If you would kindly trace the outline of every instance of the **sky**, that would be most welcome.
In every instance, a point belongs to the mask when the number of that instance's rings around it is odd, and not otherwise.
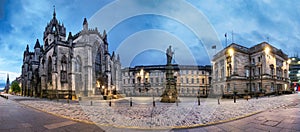
[[[87,17],[90,29],[97,27],[101,34],[104,29],[107,30],[108,36],[109,48],[110,52],[115,51],[120,54],[121,62],[123,67],[139,65],[166,64],[165,53],[165,49],[171,44],[175,53],[174,59],[174,63],[183,64],[209,65],[212,52],[210,47],[217,44],[217,49],[214,53],[233,42],[248,47],[250,47],[265,41],[282,50],[291,57],[298,54],[300,35],[300,7],[300,1],[296,0],[278,0],[274,1],[268,0],[188,0],[184,1],[180,0],[122,0],[118,1],[110,0],[90,0],[86,1],[78,0],[38,0],[0,0],[0,88],[5,86],[7,73],[11,81],[20,75],[23,58],[23,53],[27,44],[32,52],[37,38],[42,45],[42,39],[44,28],[51,19],[55,4],[56,15],[57,19],[66,27],[67,32],[72,32],[74,35],[82,29],[83,18]],[[225,42],[225,32],[227,35],[227,45]],[[136,16],[131,12],[139,12]]]

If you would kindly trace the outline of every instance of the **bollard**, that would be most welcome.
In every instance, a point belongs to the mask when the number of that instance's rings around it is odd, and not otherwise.
[[[178,100],[176,100],[176,106],[178,106]]]
[[[220,102],[218,97],[218,103],[220,106]]]
[[[130,107],[132,107],[132,98],[130,98]]]
[[[90,103],[91,107],[93,104],[93,102],[91,100]]]
[[[155,101],[153,101],[153,107],[155,107]]]
[[[198,97],[198,106],[200,106],[200,97]]]
[[[69,104],[69,99],[67,99],[67,103]]]
[[[6,96],[6,99],[8,99],[8,96]]]
[[[109,102],[109,106],[111,107],[111,99]]]
[[[234,103],[236,103],[236,96],[234,96]]]

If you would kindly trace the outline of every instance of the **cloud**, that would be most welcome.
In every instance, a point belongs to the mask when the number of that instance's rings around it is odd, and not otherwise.
[[[295,0],[283,1],[273,1],[265,0],[259,1],[233,0],[229,1],[215,0],[204,1],[194,0],[187,0],[191,6],[196,7],[196,10],[203,14],[203,18],[208,18],[208,24],[212,26],[224,46],[225,41],[224,34],[227,33],[228,39],[228,43],[232,42],[231,32],[234,31],[234,42],[244,46],[249,47],[264,41],[268,41],[276,47],[281,49],[287,54],[292,55],[299,52],[300,46],[300,26],[299,22],[300,14],[300,1]],[[23,54],[26,44],[30,44],[31,51],[37,38],[41,41],[45,25],[52,19],[53,5],[55,5],[58,20],[64,23],[65,27],[74,34],[81,30],[84,17],[90,18],[97,11],[114,2],[110,0],[103,0],[99,1],[95,0],[87,1],[76,0],[66,1],[54,0],[52,1],[42,0],[38,2],[30,0],[27,1],[18,0],[14,1],[0,1],[0,22],[1,26],[0,35],[0,69],[3,71],[8,71],[20,73]],[[202,33],[206,34],[206,26],[201,23],[194,23],[196,18],[194,13],[189,13],[186,8],[181,9],[182,5],[178,5],[178,1],[173,1],[169,5],[169,1],[154,0],[154,1],[145,0],[143,1],[130,1],[124,4],[130,5],[141,6],[149,10],[152,9],[180,18],[184,18],[184,23],[179,22],[174,19],[156,15],[151,16],[148,14],[130,18],[120,23],[109,34],[108,38],[110,43],[110,51],[117,49],[118,45],[128,37],[136,32],[149,29],[160,29],[165,30],[177,37],[188,47],[198,64],[206,64],[207,60],[201,55],[205,51],[202,40],[196,38],[193,30],[189,30],[184,24],[195,24],[199,28]],[[106,21],[110,23],[122,15],[115,12],[104,14],[106,19],[98,20],[102,22]],[[98,29],[102,31],[105,25],[100,25]],[[168,44],[173,44],[169,41],[162,41]],[[214,44],[213,40],[207,42]],[[209,40],[206,36],[202,38]],[[146,51],[146,54],[153,55]]]
[[[95,27],[104,27],[109,31],[109,40],[112,40],[114,46],[119,44],[120,40],[128,39],[126,38],[139,30],[154,29],[159,29],[164,30],[174,35],[183,41],[186,46],[188,47],[189,51],[193,53],[193,59],[197,56],[197,60],[202,57],[201,53],[206,53],[209,55],[204,59],[209,60],[208,56],[212,58],[212,54],[211,45],[220,45],[218,37],[214,30],[206,20],[205,16],[202,15],[200,11],[184,1],[177,1],[178,3],[170,0],[168,1],[148,1],[128,0],[126,1],[118,1],[98,11],[90,20],[92,24],[91,25]],[[153,36],[144,36],[144,42],[150,42],[154,40]],[[172,45],[174,40],[169,40],[165,43]],[[186,57],[184,54],[178,51],[176,55],[183,55],[180,57]],[[135,45],[145,45],[145,43],[140,43],[136,40]],[[209,62],[210,61],[197,61],[201,64]],[[217,46],[218,50],[222,48],[222,46]],[[114,32],[117,36],[114,39]],[[166,41],[165,39],[161,39],[161,41]],[[119,41],[115,41],[116,38]],[[199,46],[196,49],[195,46]],[[190,58],[184,58],[187,60]],[[145,29],[138,28],[140,27]]]
[[[269,0],[259,1],[253,1],[239,0],[227,1],[215,0],[205,1],[189,0],[189,2],[196,6],[199,9],[206,15],[218,33],[223,43],[225,43],[224,33],[229,33],[228,38],[231,43],[231,31],[234,31],[234,41],[239,44],[249,47],[259,43],[263,41],[268,41],[267,38],[269,38],[269,42],[276,47],[282,49],[286,53],[295,52],[299,52],[295,50],[300,48],[298,45],[300,33],[299,29],[300,29],[299,21],[300,15],[300,11],[294,9],[299,9],[300,5],[299,1],[291,0],[293,1],[274,1],[270,2]]]
[[[51,1],[45,0],[41,0],[38,2],[31,0],[18,0],[14,1],[1,1],[0,14],[5,17],[0,17],[1,30],[0,31],[0,47],[1,45],[0,53],[0,69],[3,70],[15,72],[20,72],[23,57],[23,53],[27,44],[29,45],[31,52],[37,39],[39,39],[41,44],[43,44],[42,40],[43,34],[44,29],[47,24],[52,18],[53,9],[53,5],[57,6],[56,7],[56,12],[58,20],[66,26],[67,32],[72,31],[75,35],[82,27],[83,17],[88,17],[91,15],[102,6],[101,2],[106,3],[110,2],[106,0],[101,1],[97,1],[93,0],[86,2],[74,0],[70,1],[63,1],[57,0]]]

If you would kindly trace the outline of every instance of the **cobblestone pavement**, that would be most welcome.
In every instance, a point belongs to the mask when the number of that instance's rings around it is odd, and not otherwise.
[[[85,131],[104,132],[101,128],[96,125],[92,124],[88,124],[74,121],[59,117],[46,113],[34,109],[28,108],[28,107],[15,102],[16,101],[9,100],[3,99],[5,98],[0,97],[0,132],[45,132],[49,132],[78,131]]]
[[[280,108],[267,110],[263,112],[253,115],[249,117],[224,123],[204,127],[200,127],[187,129],[175,129],[171,131],[180,132],[188,132],[211,131],[240,132],[244,131],[249,132],[300,132],[300,100],[299,95],[293,97],[293,99],[291,103],[288,107],[284,107]]]
[[[109,131],[177,131],[260,131],[278,131],[282,130],[293,131],[300,131],[296,123],[300,124],[299,121],[299,104],[298,104],[300,96],[296,93],[291,95],[287,95],[272,97],[267,97],[256,99],[251,99],[248,101],[241,99],[237,100],[237,103],[233,103],[233,100],[220,100],[220,104],[218,104],[216,99],[201,99],[201,104],[199,107],[196,99],[188,98],[182,98],[178,106],[175,104],[168,104],[156,103],[155,107],[152,106],[152,98],[133,98],[133,106],[129,107],[129,99],[112,101],[110,108],[108,101],[94,101],[72,102],[69,104],[65,101],[59,100],[59,102],[27,97],[11,96],[9,98],[17,101],[22,104],[47,112],[66,117],[95,123],[102,129]],[[240,118],[254,113],[259,113],[249,117],[240,119]],[[280,120],[274,119],[276,117],[280,117]],[[228,123],[217,124],[226,121]]]

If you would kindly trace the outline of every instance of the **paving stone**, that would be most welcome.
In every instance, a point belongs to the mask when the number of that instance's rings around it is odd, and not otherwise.
[[[181,103],[179,106],[167,104],[157,103],[154,109],[151,104],[140,104],[136,103],[133,107],[129,107],[128,103],[114,103],[113,107],[108,107],[107,102],[99,101],[93,102],[93,106],[83,104],[75,103],[68,104],[60,102],[37,99],[22,99],[22,97],[16,97],[19,103],[44,111],[71,118],[86,121],[92,121],[101,124],[130,127],[143,127],[147,128],[153,126],[160,128],[168,126],[185,126],[204,123],[218,122],[224,120],[228,120],[243,116],[258,111],[269,110],[268,112],[264,112],[264,115],[255,115],[251,117],[229,122],[227,123],[233,127],[220,126],[216,128],[210,127],[207,129],[213,129],[217,131],[231,131],[246,130],[254,126],[263,130],[274,129],[271,127],[275,126],[279,129],[284,128],[284,124],[281,125],[281,122],[291,123],[289,122],[298,123],[300,122],[296,120],[283,120],[290,117],[288,113],[295,110],[285,106],[291,102],[291,100],[295,99],[296,95],[288,95],[284,96],[280,96],[267,98],[253,99],[248,101],[240,100],[235,104],[230,100],[223,100],[221,105],[216,104],[212,99],[206,99],[209,101],[201,103],[206,105],[197,106],[197,104],[191,103]],[[58,122],[47,117],[43,118],[36,117],[36,120],[41,121],[46,119],[49,120],[49,124]],[[284,115],[275,115],[280,112],[287,114]],[[24,120],[32,122],[34,120],[25,118]],[[293,119],[298,118],[295,113]],[[0,104],[5,103],[0,100]],[[39,111],[36,113],[44,113]],[[14,97],[10,98],[14,100]]]
[[[280,122],[278,121],[268,120],[263,123],[261,124],[263,125],[272,126],[273,127],[277,126]]]

